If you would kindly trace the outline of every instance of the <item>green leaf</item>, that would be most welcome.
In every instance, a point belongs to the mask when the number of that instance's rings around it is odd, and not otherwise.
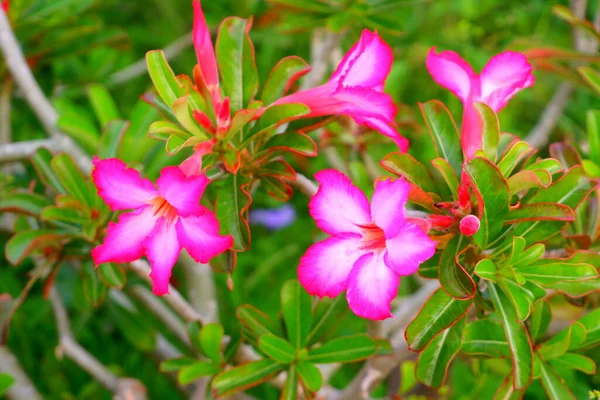
[[[483,134],[482,143],[483,151],[492,162],[497,161],[498,152],[498,148],[500,133],[499,122],[496,114],[489,106],[483,103],[474,103],[475,108],[481,121]]]
[[[161,362],[159,368],[160,372],[171,372],[178,371],[184,367],[191,365],[197,362],[198,360],[194,358],[188,357],[180,357]]]
[[[85,116],[77,112],[75,108],[72,109],[68,108],[60,113],[58,120],[56,123],[57,128],[72,138],[89,153],[93,154],[97,151],[100,135],[97,127],[94,122]]]
[[[281,393],[280,400],[297,400],[298,382],[298,376],[297,369],[295,365],[291,365],[287,372],[287,378],[285,384]]]
[[[203,326],[200,332],[200,345],[202,349],[202,352],[216,364],[220,364],[221,360],[221,345],[223,338],[224,333],[222,325],[214,323],[216,324],[208,324]]]
[[[205,361],[197,361],[190,365],[185,366],[179,370],[178,375],[178,382],[182,385],[186,385],[193,382],[202,377],[207,376],[211,376],[219,373],[221,369],[218,365],[211,362]]]
[[[190,95],[184,95],[175,101],[172,105],[172,110],[177,121],[190,133],[197,139],[199,144],[202,140],[207,140],[210,138],[210,134],[205,131],[197,122],[193,117],[192,114],[194,108],[192,102],[193,97]]]
[[[272,334],[265,334],[260,336],[258,344],[259,348],[268,356],[274,360],[284,364],[289,364],[294,361],[296,354],[294,347],[286,340]]]
[[[523,321],[527,319],[533,308],[533,303],[535,302],[536,298],[535,294],[524,284],[520,284],[510,279],[500,279],[498,283],[503,290],[507,297],[509,297],[517,314],[519,321]]]
[[[503,223],[505,218],[509,212],[509,192],[507,184],[497,167],[488,160],[483,158],[475,157],[468,162],[465,169],[471,180],[477,196],[481,225],[479,231],[473,236],[473,240],[484,249],[498,237],[503,229]]]
[[[5,254],[6,258],[12,265],[17,266],[27,257],[37,250],[54,245],[55,247],[64,237],[64,236],[48,230],[24,230],[26,231],[21,231],[12,236],[5,245]]]
[[[272,136],[261,148],[261,154],[264,151],[268,151],[272,153],[279,152],[290,152],[311,157],[317,155],[317,148],[313,139],[303,133],[297,132],[285,132],[287,133]]]
[[[462,336],[465,328],[466,318],[464,317],[434,338],[420,354],[416,366],[416,376],[418,380],[425,384],[434,388],[440,388],[445,381],[448,369],[452,361],[459,351],[462,343]]]
[[[514,384],[513,375],[509,374],[502,384],[495,393],[494,400],[521,400],[525,394],[526,389],[518,389],[520,390],[515,389]]]
[[[287,335],[290,342],[296,349],[300,349],[304,347],[309,333],[311,329],[312,319],[312,303],[310,295],[304,289],[298,281],[287,281],[284,285],[281,291],[281,306],[287,330]]]
[[[502,174],[503,177],[508,178],[519,163],[532,154],[534,150],[527,142],[521,141],[517,141],[507,150],[502,158],[498,164],[498,168]]]
[[[110,287],[122,289],[126,282],[126,276],[125,272],[121,267],[116,264],[112,263],[105,263],[100,265],[97,269],[100,277],[105,284]]]
[[[449,295],[442,289],[438,289],[425,303],[419,313],[407,327],[405,335],[410,348],[415,351],[422,350],[437,334],[446,329],[465,314],[467,310],[473,303],[469,300],[457,300]]]
[[[576,398],[570,391],[568,387],[564,384],[563,379],[556,374],[545,362],[540,363],[541,367],[541,381],[544,388],[550,400],[564,400],[571,399],[575,400]]]
[[[528,204],[523,204],[516,208],[512,208],[505,220],[505,224],[510,224],[527,221],[559,221],[570,222],[574,220],[574,215],[573,210],[569,207],[561,204],[553,203],[532,203]]]
[[[89,206],[93,206],[92,193],[90,193],[89,185],[86,179],[82,173],[78,168],[71,157],[68,154],[62,153],[54,157],[51,162],[51,166],[54,172],[59,179],[62,186],[66,189],[67,193],[83,204]]]
[[[589,143],[589,158],[597,164],[600,164],[600,110],[588,110],[586,114],[587,126],[587,131]]]
[[[151,322],[144,316],[133,310],[131,310],[118,303],[110,297],[108,302],[111,320],[113,321],[119,330],[131,345],[143,352],[150,352],[155,350],[157,333]]]
[[[345,300],[345,296],[338,296],[332,299],[326,298],[321,299],[315,308],[314,313],[312,327],[307,339],[307,345],[309,346],[321,340],[339,323],[341,318],[348,311],[347,303]]]
[[[105,87],[99,84],[92,84],[88,86],[87,91],[90,102],[99,121],[101,126],[106,126],[111,120],[116,120],[121,119],[117,106],[109,92]]]
[[[577,321],[576,321],[552,337],[541,345],[538,350],[539,354],[547,360],[556,358],[562,356],[570,350],[578,349],[585,340],[587,336],[587,332],[584,325]]]
[[[549,151],[552,158],[559,160],[563,167],[567,169],[577,165],[581,165],[582,161],[581,157],[578,151],[571,145],[565,142],[553,143],[549,146]]]
[[[250,232],[246,218],[247,212],[252,200],[245,188],[246,183],[246,179],[236,174],[230,174],[223,184],[218,193],[216,205],[216,215],[219,220],[222,235],[232,235],[234,239],[233,250],[244,250],[249,247],[250,237]]]
[[[320,371],[315,365],[308,362],[301,362],[296,365],[297,367],[297,371],[301,379],[304,384],[309,390],[313,392],[317,392],[321,388],[323,384],[323,379],[322,375]]]
[[[450,113],[444,104],[437,100],[433,100],[419,104],[433,142],[435,147],[437,156],[446,159],[457,174],[461,172],[462,168],[462,153],[460,143],[460,136],[455,123]]]
[[[535,303],[531,319],[529,331],[531,339],[534,343],[539,341],[545,334],[549,326],[552,317],[550,305],[544,300],[540,299]]]
[[[82,265],[84,294],[89,303],[94,307],[98,307],[103,302],[107,292],[107,288],[99,278],[98,274],[91,260],[83,263]]]
[[[265,334],[272,334],[276,336],[282,336],[282,331],[280,327],[271,317],[257,309],[249,305],[239,306],[236,312],[236,316],[247,329],[254,333],[256,337]]]
[[[8,374],[4,373],[0,373],[0,396],[1,396],[5,395],[10,387],[12,387],[16,381],[14,377]]]
[[[474,296],[476,288],[473,280],[459,262],[459,257],[462,250],[468,245],[463,235],[455,235],[448,243],[441,255],[440,262],[439,279],[442,286],[450,295],[460,300],[470,299]]]
[[[306,361],[316,364],[327,363],[334,363],[339,362],[344,363],[360,361],[373,355],[376,350],[376,346],[372,338],[364,334],[359,334],[355,335],[340,337],[332,340],[316,348],[309,349]]]
[[[589,264],[579,263],[572,263],[555,259],[541,259],[529,265],[516,268],[517,272],[527,279],[541,284],[552,283],[560,281],[575,281],[593,278],[598,276],[596,269]]]
[[[384,157],[380,163],[383,168],[396,175],[404,177],[409,181],[418,186],[426,192],[431,192],[436,193],[437,189],[432,176],[427,168],[412,156],[407,153],[394,152],[396,153],[391,153]]]
[[[463,340],[462,351],[467,354],[474,355],[483,355],[495,358],[508,357],[511,355],[509,345],[505,338],[503,329],[501,324],[488,319],[484,319],[473,322],[467,325],[464,333]]]
[[[596,364],[593,360],[588,357],[579,354],[571,353],[566,353],[559,357],[553,359],[549,361],[552,366],[560,368],[575,369],[590,375],[596,374]]]
[[[586,339],[575,348],[571,347],[571,349],[579,349],[588,348],[600,344],[600,309],[595,309],[595,310],[586,315],[578,320],[579,323],[583,325],[587,333]]]
[[[481,260],[477,263],[475,268],[474,273],[481,278],[495,282],[497,278],[497,268],[493,261],[486,258]]]
[[[213,392],[215,396],[222,396],[245,390],[266,381],[277,373],[282,370],[282,365],[272,360],[261,360],[250,362],[225,371],[216,376],[212,383]]]
[[[597,40],[600,40],[600,35],[593,24],[589,21],[581,19],[576,16],[571,9],[565,6],[561,5],[556,5],[552,7],[553,14],[564,20],[575,27],[580,28]]]
[[[172,107],[176,100],[186,94],[185,89],[180,85],[167,61],[165,56],[162,50],[154,50],[146,53],[146,60],[149,74],[160,97],[168,107]]]
[[[587,84],[598,94],[600,94],[600,74],[589,66],[581,66],[576,68],[577,71]]]
[[[261,99],[265,105],[269,105],[285,95],[298,79],[310,71],[311,67],[302,59],[296,56],[290,56],[284,58],[276,64],[265,82],[262,92]]]
[[[56,222],[60,222],[76,224],[82,225],[88,223],[89,221],[88,217],[85,216],[79,208],[75,207],[71,208],[51,206],[47,206],[43,211],[40,217],[43,221]]]
[[[129,127],[129,122],[121,120],[111,120],[106,126],[100,140],[97,156],[102,159],[109,158],[114,158],[118,157],[118,152],[123,136]]]
[[[518,321],[517,315],[512,303],[503,292],[498,290],[494,284],[489,284],[488,289],[490,297],[501,320],[505,335],[510,347],[513,364],[513,369],[514,385],[516,389],[521,389],[527,387],[531,381],[533,370],[533,353],[527,331],[523,323]]]
[[[541,169],[536,170],[524,170],[517,173],[508,178],[507,181],[511,194],[515,195],[522,191],[534,188],[536,189],[549,186],[552,182],[552,175],[547,170]]]
[[[63,194],[67,193],[65,189],[58,178],[51,165],[51,163],[53,156],[47,148],[41,148],[36,151],[32,157],[32,163],[37,172],[38,176],[42,181],[46,185],[53,188],[58,193]]]
[[[215,47],[217,59],[222,78],[221,82],[226,96],[230,98],[232,112],[235,112],[245,107],[256,94],[258,89],[258,74],[255,59],[254,47],[248,33],[251,26],[251,22],[247,20],[235,17],[229,17],[223,21],[220,25]]]
[[[245,148],[249,142],[253,137],[261,135],[268,132],[274,132],[276,128],[295,119],[299,118],[308,114],[310,111],[309,107],[303,104],[297,103],[293,103],[289,104],[285,104],[275,105],[267,108],[255,124],[249,131],[245,137],[243,142],[238,148]]]
[[[587,295],[591,293],[600,291],[600,279],[590,279],[592,280],[578,281],[564,281],[543,285],[548,289],[553,289],[566,294],[570,297],[579,298]]]
[[[27,214],[28,215],[39,216],[44,208],[50,204],[49,200],[45,197],[38,194],[26,192],[10,192],[3,195],[0,199],[0,212],[10,212]]]
[[[442,177],[446,183],[449,189],[453,195],[457,200],[458,197],[457,190],[459,186],[458,176],[449,163],[445,159],[441,158],[437,158],[431,161],[433,166]]]

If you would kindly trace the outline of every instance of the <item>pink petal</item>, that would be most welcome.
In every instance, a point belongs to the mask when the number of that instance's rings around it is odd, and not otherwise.
[[[340,107],[344,105],[344,102],[333,97],[333,94],[336,90],[336,84],[329,82],[327,83],[307,90],[299,91],[281,98],[274,102],[271,106],[276,105],[298,103],[303,104],[310,108],[310,114],[305,116],[307,118],[336,114]]]
[[[475,153],[483,147],[483,126],[481,118],[474,105],[471,101],[464,104],[464,105],[461,129],[461,145],[464,155],[465,161],[468,161],[475,156]]]
[[[318,172],[315,177],[320,184],[318,191],[311,199],[309,203],[309,210],[318,227],[328,234],[334,235],[342,233],[360,233],[361,229],[358,225],[368,225],[371,221],[371,217],[369,207],[369,203],[365,195],[356,187],[352,183],[349,178],[339,171],[330,169]]]
[[[437,54],[434,46],[427,55],[426,66],[434,81],[449,90],[464,102],[467,101],[472,92],[478,89],[477,77],[468,63],[467,63],[456,53],[452,51],[443,51]]]
[[[399,276],[396,274],[385,265],[382,254],[370,253],[362,256],[355,264],[349,276],[347,291],[347,298],[350,309],[358,316],[374,320],[382,320],[391,317],[391,302],[396,297],[400,281]]]
[[[405,221],[405,209],[410,187],[409,183],[402,179],[393,180],[389,179],[381,180],[376,182],[371,204],[371,214],[376,225],[383,230],[386,238],[394,238],[402,228]]]
[[[150,205],[141,209],[131,212],[121,214],[118,223],[110,222],[107,229],[107,234],[102,245],[95,247],[91,253],[95,263],[97,265],[107,262],[113,262],[120,263],[131,262],[142,257],[144,253],[144,242],[154,229],[156,224],[156,220],[153,214],[153,209]]]
[[[154,294],[159,295],[167,294],[169,290],[169,283],[173,266],[174,266],[179,255],[182,247],[177,238],[177,233],[174,221],[170,221],[165,218],[161,218],[156,227],[145,243],[147,257],[151,266],[151,272],[150,277],[152,280],[152,285]]]
[[[375,33],[365,29],[363,31],[360,39],[346,54],[329,80],[344,86],[359,86],[382,91],[386,79],[390,72],[393,61],[393,53],[391,47]]]
[[[302,257],[298,269],[298,277],[300,282],[309,294],[321,297],[327,296],[332,298],[338,295],[346,289],[348,277],[355,263],[365,253],[359,249],[359,244],[361,236],[357,234],[344,234],[331,237],[323,241],[313,244]]]
[[[109,206],[113,211],[137,208],[144,206],[151,200],[156,197],[158,193],[151,181],[141,178],[139,172],[131,168],[127,168],[126,164],[122,161],[116,158],[112,158],[101,160],[94,158],[94,169],[92,173],[92,178],[98,190],[98,194]]]
[[[210,182],[206,175],[186,176],[180,168],[172,166],[163,168],[157,182],[160,194],[170,204],[177,209],[178,214],[183,217],[202,213],[203,207],[200,206],[199,202],[206,187]]]
[[[336,91],[332,94],[341,104],[337,113],[346,114],[353,117],[373,117],[386,120],[390,123],[394,124],[394,119],[397,113],[397,109],[393,102],[393,99],[388,94],[375,91],[375,90],[358,87],[346,87]]]
[[[386,242],[387,253],[385,256],[385,264],[396,273],[403,276],[412,274],[418,270],[420,264],[433,256],[435,252],[436,243],[425,233],[417,226],[407,222],[400,230],[396,236],[392,238],[388,238]]]
[[[200,263],[208,263],[209,260],[219,254],[229,249],[233,246],[233,240],[232,236],[221,236],[219,233],[219,223],[214,214],[207,209],[204,209],[202,214],[197,216],[189,216],[184,218],[180,218],[177,223],[177,233],[179,241],[194,260]]]
[[[534,81],[534,77],[532,73],[533,68],[529,63],[525,55],[517,52],[507,51],[492,57],[481,73],[481,101],[487,104],[496,112],[500,111],[516,93],[525,88],[533,85]]]
[[[399,132],[393,127],[397,125],[394,123],[392,124],[388,121],[383,119],[372,117],[353,117],[354,121],[358,124],[367,126],[372,129],[378,131],[382,134],[392,139],[397,146],[401,152],[407,152],[409,145],[409,140],[401,136]]]
[[[194,12],[193,39],[195,50],[202,75],[205,84],[211,94],[213,101],[213,106],[221,103],[221,95],[219,89],[219,79],[217,63],[209,28],[208,27],[199,0],[194,0],[193,3]]]

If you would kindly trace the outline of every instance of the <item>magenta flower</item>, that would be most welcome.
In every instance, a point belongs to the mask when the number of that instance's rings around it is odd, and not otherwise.
[[[316,117],[330,115],[347,115],[353,118],[356,123],[370,127],[393,139],[401,151],[407,151],[408,141],[396,131],[394,120],[397,110],[391,97],[383,92],[384,83],[390,72],[393,60],[393,55],[391,47],[375,33],[364,30],[359,41],[349,50],[327,83],[317,87],[292,94],[278,100],[273,104],[301,103],[307,105],[311,111],[307,117]]]
[[[154,294],[162,295],[167,293],[172,269],[181,250],[185,248],[193,259],[201,263],[207,263],[211,258],[232,247],[234,239],[230,236],[220,236],[218,220],[212,212],[198,203],[209,181],[205,175],[186,177],[178,167],[165,167],[157,181],[158,190],[149,180],[141,178],[138,171],[127,167],[123,162],[117,159],[95,160],[92,176],[100,197],[106,202],[113,211],[128,210],[132,211],[121,214],[117,223],[109,223],[104,243],[92,249],[92,256],[96,265],[108,262],[124,263],[136,260],[146,254],[152,269],[151,276]]]
[[[300,282],[309,293],[321,297],[335,297],[345,290],[350,309],[358,316],[374,320],[381,320],[391,316],[391,302],[396,296],[401,277],[415,272],[420,264],[434,255],[436,244],[420,228],[405,219],[405,206],[408,197],[409,185],[405,180],[380,180],[376,184],[371,206],[365,195],[343,174],[335,170],[325,170],[314,175],[320,184],[319,191],[310,199],[309,210],[319,228],[328,233],[331,237],[310,247],[301,259],[298,272]]]
[[[472,158],[476,152],[482,148],[482,126],[477,112],[474,106],[475,102],[485,103],[496,112],[500,111],[517,92],[534,84],[533,68],[528,62],[526,56],[517,52],[507,51],[492,57],[479,75],[474,72],[470,65],[463,60],[457,53],[450,51],[443,51],[436,55],[435,47],[429,51],[426,63],[427,69],[437,83],[449,90],[461,100],[464,105],[461,139],[462,148],[466,159]]]
[[[193,32],[192,31],[194,45],[203,86],[206,88],[211,98],[215,112],[219,112],[222,103],[221,98],[221,94],[219,84],[219,77],[217,63],[214,48],[212,42],[210,31],[207,25],[199,0],[193,0],[194,15]]]

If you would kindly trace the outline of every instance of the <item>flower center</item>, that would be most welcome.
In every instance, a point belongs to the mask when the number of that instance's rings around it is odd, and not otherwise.
[[[153,213],[156,218],[164,217],[170,222],[174,221],[177,218],[178,214],[176,209],[162,197],[159,196],[151,202],[153,206]]]
[[[360,248],[364,250],[368,250],[374,252],[379,252],[383,251],[386,247],[386,241],[385,236],[383,230],[374,224],[367,225],[360,225],[362,237],[360,241]]]

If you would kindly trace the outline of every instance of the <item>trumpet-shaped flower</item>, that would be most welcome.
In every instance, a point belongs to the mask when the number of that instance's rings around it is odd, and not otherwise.
[[[406,220],[405,210],[410,186],[404,179],[377,181],[371,204],[363,193],[343,174],[335,170],[325,170],[314,175],[320,184],[319,190],[311,199],[309,205],[310,212],[318,227],[332,236],[311,246],[301,259],[298,269],[299,281],[311,295],[335,297],[345,290],[349,306],[356,315],[374,320],[381,320],[391,316],[391,302],[396,296],[401,276],[409,275],[417,271],[420,264],[434,255],[436,244],[416,225]]]
[[[457,53],[450,51],[443,51],[436,54],[436,49],[432,48],[429,53],[426,62],[427,69],[437,83],[449,90],[462,101],[464,106],[461,139],[462,148],[466,159],[470,159],[482,146],[482,124],[473,103],[479,102],[487,105],[495,112],[499,112],[517,92],[534,84],[533,68],[528,62],[526,56],[518,52],[506,51],[491,58],[480,74],[476,74],[468,63],[461,58]]]
[[[198,61],[199,70],[202,79],[202,83],[210,95],[216,113],[221,105],[221,94],[219,84],[219,77],[217,63],[214,48],[212,42],[210,31],[207,25],[199,0],[193,0],[194,15],[193,32],[193,42]]]
[[[153,292],[158,295],[167,294],[172,269],[181,250],[185,248],[193,259],[201,263],[207,263],[211,258],[232,247],[233,237],[219,235],[219,223],[212,212],[198,203],[209,181],[205,175],[187,177],[178,167],[165,167],[157,181],[157,189],[149,180],[141,178],[138,171],[127,167],[123,162],[117,159],[109,159],[99,160],[95,158],[94,163],[95,167],[92,176],[100,197],[106,202],[113,211],[132,210],[120,215],[117,223],[109,223],[106,237],[103,244],[92,249],[92,256],[96,265],[108,262],[124,263],[140,259],[145,253],[150,263]]]
[[[393,60],[393,55],[391,47],[375,33],[364,30],[359,41],[349,50],[327,83],[311,89],[300,91],[277,100],[274,104],[300,103],[304,104],[310,108],[310,114],[306,117],[316,117],[330,115],[347,115],[353,118],[356,123],[370,127],[393,139],[401,151],[406,151],[409,142],[396,131],[394,120],[397,110],[391,97],[383,92],[384,83],[390,72]]]

